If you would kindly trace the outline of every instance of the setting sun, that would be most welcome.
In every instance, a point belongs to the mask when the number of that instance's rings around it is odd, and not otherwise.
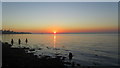
[[[54,31],[54,34],[56,34],[56,31]]]

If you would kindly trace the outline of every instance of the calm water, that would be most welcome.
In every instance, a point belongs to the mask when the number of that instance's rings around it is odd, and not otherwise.
[[[81,65],[90,66],[98,65],[103,66],[117,66],[118,64],[118,35],[116,34],[55,34],[57,35],[53,34],[3,34],[2,36],[2,40],[3,42],[7,42],[11,43],[10,42],[13,37],[15,44],[14,43],[13,47],[27,47],[36,49],[37,50],[33,51],[35,55],[39,55],[40,54],[53,56],[54,58],[55,54],[57,54],[68,57],[68,53],[71,52],[72,52],[74,56],[72,61],[75,61],[76,63],[80,63]],[[18,41],[19,37],[21,39],[22,43],[21,45],[18,45]],[[25,39],[27,38],[28,40],[28,44],[25,43]],[[41,50],[38,49],[41,48]]]

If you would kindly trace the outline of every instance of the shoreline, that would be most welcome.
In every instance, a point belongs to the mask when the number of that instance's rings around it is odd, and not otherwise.
[[[39,68],[37,67],[42,68],[49,68],[47,67],[56,68],[98,68],[102,66],[80,66],[82,65],[80,64],[79,64],[73,61],[72,62],[68,61],[65,61],[65,60],[67,57],[61,56],[57,56],[53,58],[52,56],[46,55],[41,55],[40,53],[41,57],[39,57],[36,55],[33,54],[35,53],[30,53],[26,52],[26,50],[30,50],[31,49],[26,47],[24,48],[14,48],[10,47],[13,45],[7,43],[7,42],[0,42],[1,43],[2,43],[2,67],[0,68],[4,68],[17,67],[26,68],[24,67],[29,68],[37,68],[35,67]],[[118,68],[118,66],[108,66],[111,68]],[[107,68],[105,67],[107,66],[103,66],[101,67],[104,68],[104,67]],[[64,59],[62,58],[64,57]]]
[[[3,58],[2,62],[3,60],[2,65],[3,63],[2,68],[6,67],[4,68],[15,67],[27,67],[31,68],[38,67],[42,67],[47,68],[45,67],[60,68],[66,68],[67,66],[65,65],[69,65],[70,67],[74,67],[73,64],[72,64],[69,62],[65,62],[63,58],[63,56],[56,56],[55,58],[51,58],[53,57],[46,55],[47,56],[43,56],[40,58],[32,53],[28,53],[24,50],[26,49],[30,49],[28,48],[14,48],[10,47],[13,45],[11,45],[6,42],[4,43],[2,43],[2,58],[3,56],[2,60]]]

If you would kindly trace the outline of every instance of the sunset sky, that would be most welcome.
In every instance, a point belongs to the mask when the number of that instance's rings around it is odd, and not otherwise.
[[[3,20],[2,27],[4,29],[10,29],[14,31],[20,32],[24,32],[41,33],[51,33],[55,31],[58,33],[72,33],[89,32],[117,32],[118,28],[118,3],[116,2],[3,2],[2,5],[2,22]]]

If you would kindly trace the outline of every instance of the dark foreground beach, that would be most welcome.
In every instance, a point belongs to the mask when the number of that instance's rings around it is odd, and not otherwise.
[[[50,56],[46,55],[47,56],[42,56],[41,54],[41,58],[37,58],[39,57],[37,56],[32,53],[28,53],[24,50],[30,49],[28,48],[14,48],[10,47],[13,45],[11,45],[6,42],[4,43],[2,43],[2,68],[10,68],[14,67],[27,68],[97,68],[93,66],[92,67],[90,66],[80,66],[80,64],[76,64],[73,62],[68,62],[64,61],[63,57],[64,59],[65,57],[63,56],[57,56],[54,58]],[[117,68],[115,67],[108,67],[111,68]],[[103,68],[103,67],[96,67],[99,68]],[[107,68],[105,66],[104,68]]]
[[[3,68],[18,67],[23,68],[24,67],[29,68],[44,67],[44,68],[49,67],[57,68],[61,68],[65,67],[64,64],[64,62],[58,58],[51,58],[50,56],[46,56],[39,58],[31,53],[27,53],[26,54],[25,49],[29,49],[27,48],[11,48],[11,45],[7,43],[2,43],[2,48],[3,56],[2,54],[3,60],[2,59],[3,63],[3,67],[2,65]]]

